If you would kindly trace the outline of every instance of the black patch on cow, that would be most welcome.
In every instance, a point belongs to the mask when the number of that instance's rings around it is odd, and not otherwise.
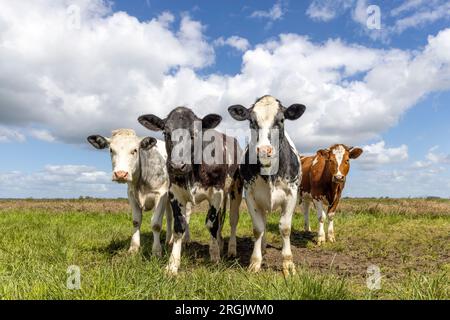
[[[181,206],[180,204],[177,200],[173,199],[170,202],[172,208],[174,219],[174,231],[178,234],[182,234],[185,232],[186,228],[186,221],[181,211]]]
[[[280,178],[284,179],[290,182],[295,182],[298,178],[299,168],[300,164],[296,154],[285,137],[283,136],[280,142],[280,149],[278,154],[279,160],[278,158],[279,164],[278,171],[272,175],[261,175],[262,178],[267,181],[274,181]],[[250,183],[254,181],[260,174],[262,168],[260,163],[252,164],[249,163],[249,150],[247,150],[245,156],[245,163],[241,164],[240,168],[240,172],[241,176],[246,183]]]
[[[214,238],[217,238],[217,234],[219,227],[219,221],[218,212],[214,206],[210,206],[206,219],[205,224],[209,224],[208,223],[209,220],[212,224],[212,227],[209,228],[209,230],[211,234]]]
[[[100,135],[92,135],[87,138],[87,139],[89,143],[97,149],[104,149],[108,147],[108,144],[107,139]]]

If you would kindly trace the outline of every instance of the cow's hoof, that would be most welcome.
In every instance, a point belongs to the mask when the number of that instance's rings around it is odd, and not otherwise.
[[[237,256],[237,252],[236,245],[229,245],[228,250],[228,257],[232,258]]]
[[[167,240],[165,242],[166,244],[167,245],[173,245],[174,240],[174,236],[172,234],[169,239],[169,237],[165,239]]]
[[[335,238],[334,234],[328,234],[328,241],[332,243],[334,243],[336,241]]]
[[[177,276],[178,274],[178,268],[175,266],[170,264],[166,266],[165,271],[166,275],[171,276]]]
[[[289,277],[290,275],[294,275],[296,274],[296,270],[295,265],[292,261],[293,260],[288,260],[283,262],[283,273],[285,277]]]
[[[250,271],[248,272],[257,273],[261,270],[261,264],[256,262],[252,263],[251,263],[248,269]]]
[[[319,246],[325,243],[326,241],[325,235],[321,236],[319,236],[317,242],[317,243]]]
[[[215,263],[219,263],[220,261],[220,252],[218,246],[214,248],[210,248],[210,256],[211,262]]]
[[[140,248],[139,246],[130,246],[129,250],[128,248],[128,253],[130,254],[134,254],[138,252]]]
[[[249,269],[248,267],[249,272],[256,273],[260,271],[261,269],[261,265],[262,261],[259,259],[252,258],[250,264]]]
[[[160,248],[156,249],[153,249],[152,251],[152,255],[158,257],[162,257],[162,249]]]

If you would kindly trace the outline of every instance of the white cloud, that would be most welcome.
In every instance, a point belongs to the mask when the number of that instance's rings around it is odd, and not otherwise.
[[[409,1],[404,1],[403,3],[391,10],[390,14],[394,17],[409,11],[413,9],[416,9],[423,5],[425,3],[429,1],[430,0],[407,0]]]
[[[268,25],[265,27],[270,27],[274,21],[281,20],[286,12],[286,10],[281,1],[277,1],[270,9],[266,11],[262,10],[258,10],[253,12],[250,16],[252,18],[257,18],[268,19],[269,21]]]
[[[450,89],[450,29],[443,30],[438,35],[429,37],[427,46],[414,52],[393,49],[381,50],[345,43],[336,38],[318,44],[298,34],[285,34],[244,51],[241,71],[236,75],[205,74],[199,70],[214,63],[213,44],[204,39],[204,26],[184,15],[178,30],[173,27],[174,16],[167,12],[152,20],[141,22],[125,13],[111,13],[98,2],[78,2],[83,9],[80,30],[65,30],[66,2],[41,1],[30,3],[25,11],[21,2],[0,1],[0,62],[0,124],[12,126],[37,127],[56,139],[65,142],[85,142],[85,136],[94,133],[108,134],[117,127],[131,127],[148,134],[136,121],[139,115],[152,112],[164,117],[175,106],[188,105],[201,116],[208,112],[223,114],[224,122],[221,128],[242,128],[245,124],[230,120],[225,107],[238,103],[250,106],[256,97],[269,93],[279,98],[286,105],[298,102],[308,106],[305,114],[298,122],[286,124],[290,134],[302,152],[311,151],[338,142],[355,145],[380,136],[387,128],[394,126],[403,114],[429,92]],[[97,3],[97,7],[86,7],[87,3]]]
[[[19,142],[24,142],[26,139],[24,135],[20,132],[19,131],[4,127],[0,126],[0,143]]]
[[[306,13],[310,18],[314,20],[327,22],[335,18],[343,13],[350,8],[353,4],[355,0],[313,0],[307,9]]]
[[[372,3],[367,0],[339,0],[335,1],[329,0],[313,0],[305,13],[312,19],[318,21],[327,22],[345,14],[350,13],[352,20],[362,27],[361,31],[373,39],[388,42],[393,34],[399,34],[410,28],[420,28],[440,20],[448,20],[450,17],[450,4],[445,0],[433,0],[429,1],[419,0],[405,0],[399,5],[389,10],[390,5],[379,5],[382,20],[381,29],[368,29],[367,24],[368,15],[367,8],[371,5],[377,5],[377,3]]]
[[[405,144],[398,147],[386,148],[385,141],[380,141],[373,144],[363,146],[364,153],[362,155],[358,160],[358,164],[362,169],[369,170],[373,170],[378,169],[382,166],[394,163],[398,163],[406,161],[408,158],[408,148]]]
[[[126,192],[123,186],[119,186],[111,182],[111,175],[94,167],[79,165],[48,165],[42,170],[31,173],[26,173],[18,171],[14,171],[3,173],[0,172],[0,198],[15,197],[34,197],[38,198],[43,197],[77,197],[83,195],[87,195],[103,197],[126,197]]]
[[[444,3],[431,7],[424,5],[417,11],[401,18],[397,20],[392,28],[393,31],[397,33],[401,33],[410,28],[420,28],[426,25],[430,24],[434,22],[442,19],[446,19],[450,18],[450,4],[446,0]],[[394,14],[398,14],[399,11],[394,9]]]
[[[428,152],[425,157],[425,160],[420,160],[413,163],[412,168],[423,169],[428,169],[433,167],[436,168],[442,168],[439,166],[450,164],[450,154],[438,153],[437,151],[439,147],[440,146],[435,146],[431,148],[430,148]]]
[[[48,130],[38,129],[34,129],[30,130],[30,135],[36,139],[48,142],[52,142],[56,141],[56,139]]]
[[[244,52],[250,47],[250,44],[248,40],[244,38],[237,36],[232,36],[225,39],[222,37],[220,37],[213,42],[217,46],[223,46],[227,45],[232,47],[239,51]]]

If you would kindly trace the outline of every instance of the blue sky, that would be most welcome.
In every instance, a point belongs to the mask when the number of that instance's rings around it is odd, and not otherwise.
[[[354,161],[346,190],[347,196],[387,196],[396,197],[436,195],[450,198],[450,128],[447,123],[450,118],[450,5],[445,1],[366,1],[362,0],[266,1],[105,1],[97,0],[15,2],[0,0],[0,197],[77,197],[81,195],[104,197],[125,196],[125,186],[110,183],[111,167],[108,153],[92,149],[84,140],[87,135],[97,133],[108,135],[115,128],[130,127],[142,135],[151,134],[136,123],[138,115],[151,112],[165,116],[173,106],[187,104],[201,116],[209,112],[219,113],[225,117],[221,129],[239,128],[226,113],[226,106],[237,103],[248,105],[258,96],[270,93],[286,104],[297,102],[307,105],[305,117],[287,127],[300,152],[306,154],[338,142],[361,146],[366,150],[361,158]],[[368,29],[366,8],[376,4],[380,10],[380,29]]]

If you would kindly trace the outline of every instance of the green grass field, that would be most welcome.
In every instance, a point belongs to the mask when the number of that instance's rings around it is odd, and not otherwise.
[[[272,214],[268,220],[268,247],[262,272],[253,275],[246,271],[252,248],[252,230],[250,218],[243,205],[238,230],[238,260],[224,259],[218,266],[208,262],[208,233],[204,225],[204,207],[195,207],[191,221],[192,243],[183,251],[180,275],[174,279],[165,275],[163,270],[170,254],[166,247],[162,258],[152,257],[151,252],[150,212],[145,214],[143,228],[142,251],[134,255],[127,254],[132,228],[128,204],[121,200],[82,200],[26,201],[0,200],[0,299],[450,299],[450,201],[405,199],[393,200],[344,199],[335,221],[337,242],[319,247],[315,244],[316,235],[302,232],[303,217],[297,208],[291,240],[298,274],[285,279],[281,271],[281,244],[278,228],[278,214]],[[66,289],[67,267],[75,264],[81,269],[81,290]],[[381,269],[381,290],[369,290],[366,285],[367,269],[372,264]],[[317,230],[315,210],[311,215],[312,229]],[[229,230],[228,219],[223,235],[228,240]]]

